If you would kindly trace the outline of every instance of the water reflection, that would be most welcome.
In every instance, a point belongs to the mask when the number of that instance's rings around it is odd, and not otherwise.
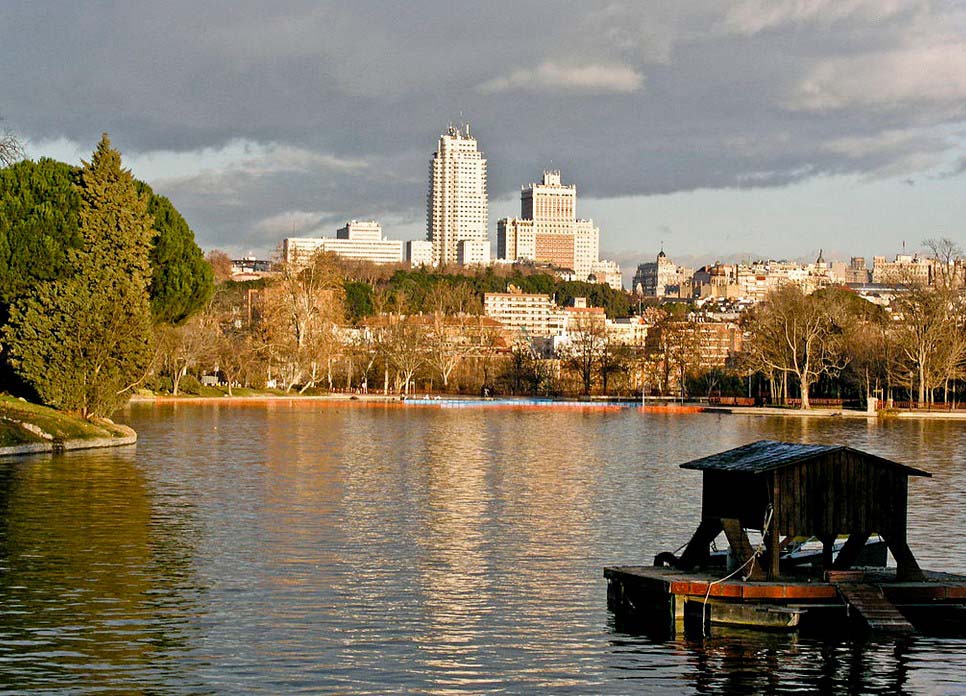
[[[2,465],[0,540],[2,612],[0,616],[0,685],[14,689],[118,687],[129,673],[174,674],[188,684],[191,677],[173,666],[171,660],[188,649],[192,632],[187,620],[193,610],[196,591],[190,578],[191,547],[183,535],[172,535],[158,526],[154,507],[172,505],[172,501],[152,500],[131,449],[82,456],[70,455]],[[186,511],[174,502],[184,520]]]
[[[915,639],[904,643],[822,642],[786,636],[717,632],[705,642],[653,642],[617,632],[607,612],[603,565],[646,562],[657,552],[683,543],[698,520],[701,478],[676,466],[683,461],[764,437],[813,442],[843,442],[934,471],[936,478],[911,486],[910,540],[923,565],[966,572],[966,551],[939,545],[935,530],[962,526],[964,519],[966,428],[956,423],[885,422],[612,412],[456,411],[279,403],[254,407],[211,405],[133,407],[128,417],[142,435],[137,450],[81,454],[0,464],[0,689],[193,693],[353,692],[481,693],[490,691],[573,693],[955,693],[966,667],[966,641]]]

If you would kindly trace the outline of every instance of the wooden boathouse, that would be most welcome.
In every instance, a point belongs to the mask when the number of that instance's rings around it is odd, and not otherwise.
[[[907,505],[909,477],[931,474],[848,446],[795,444],[764,440],[682,464],[682,468],[703,472],[701,521],[679,558],[668,552],[657,555],[654,567],[607,568],[609,606],[620,619],[656,619],[658,626],[685,615],[687,604],[700,606],[701,617],[715,623],[780,628],[827,622],[829,616],[857,619],[873,631],[913,631],[910,616],[920,621],[931,609],[957,609],[943,618],[946,624],[951,616],[962,618],[966,592],[966,577],[923,572],[907,543]],[[896,561],[896,569],[858,570],[857,564],[874,534],[882,538]],[[813,538],[822,544],[816,563],[808,570],[792,565],[787,551],[794,542]],[[712,554],[712,545],[723,532],[729,547],[729,569],[722,568],[722,554]],[[747,530],[759,531],[760,541],[752,545]]]

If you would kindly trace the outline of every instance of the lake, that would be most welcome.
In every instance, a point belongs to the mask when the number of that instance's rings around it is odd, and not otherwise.
[[[706,641],[658,641],[616,632],[606,606],[605,565],[649,563],[657,552],[679,548],[698,523],[701,475],[677,468],[684,461],[762,438],[846,444],[931,471],[935,478],[911,480],[910,545],[923,567],[966,573],[966,551],[958,532],[966,526],[966,423],[649,414],[635,410],[502,410],[333,405],[314,401],[265,404],[133,404],[117,416],[141,434],[138,446],[5,461],[0,472],[0,692],[88,694],[109,691],[164,693],[691,693],[962,693],[966,688],[966,640],[925,638],[894,640],[819,640],[783,635],[717,631]]]

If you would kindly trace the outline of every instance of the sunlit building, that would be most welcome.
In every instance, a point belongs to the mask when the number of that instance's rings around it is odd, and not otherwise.
[[[635,293],[647,297],[679,297],[682,284],[689,282],[693,275],[693,269],[678,266],[668,258],[662,248],[654,262],[639,264],[632,283],[632,288]]]
[[[403,260],[402,251],[402,241],[385,239],[382,234],[382,228],[378,222],[351,220],[343,227],[337,230],[335,238],[286,238],[283,242],[283,257],[287,263],[299,265],[307,263],[313,255],[319,252],[332,252],[344,258],[380,263],[399,263]]]
[[[432,265],[432,243],[426,240],[410,240],[405,243],[405,259],[413,268]]]
[[[531,337],[542,337],[557,336],[563,332],[567,316],[556,304],[550,295],[515,292],[506,293],[484,293],[484,311],[486,315],[498,321],[512,331],[523,333]]]
[[[562,185],[559,171],[544,171],[541,183],[532,183],[521,190],[521,216],[517,218],[504,218],[497,222],[497,257],[510,261],[523,260],[551,264],[559,269],[572,269],[577,280],[587,281],[599,260],[599,229],[595,227],[592,220],[576,218],[576,186]]]
[[[467,241],[479,243],[470,247],[473,252],[485,246],[488,263],[489,255],[487,181],[487,164],[477,147],[477,140],[470,135],[470,127],[461,128],[452,126],[440,137],[437,150],[430,164],[430,180],[427,204],[427,239],[432,243],[432,262],[435,266],[459,263],[460,242]]]

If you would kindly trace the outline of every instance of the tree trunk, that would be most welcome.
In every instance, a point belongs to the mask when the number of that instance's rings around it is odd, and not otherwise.
[[[176,372],[173,379],[173,383],[172,396],[178,396],[179,392],[179,388],[180,382],[182,378],[186,373],[187,369],[187,365],[186,365]]]
[[[919,366],[918,389],[918,403],[920,406],[926,401],[926,391],[925,368],[924,362],[920,359]]]

